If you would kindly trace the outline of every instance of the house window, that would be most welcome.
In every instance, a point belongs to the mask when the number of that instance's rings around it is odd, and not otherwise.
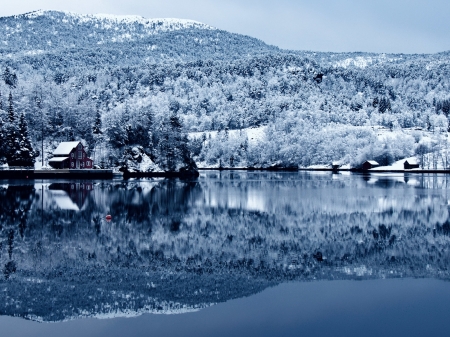
[[[71,162],[71,166],[73,169],[74,165],[74,162]]]
[[[74,153],[71,153],[71,158],[74,158]]]
[[[90,166],[90,161],[87,161],[86,164],[86,166]]]
[[[78,153],[78,159],[82,159],[82,153],[80,150]]]

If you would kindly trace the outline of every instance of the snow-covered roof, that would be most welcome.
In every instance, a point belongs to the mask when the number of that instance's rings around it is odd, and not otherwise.
[[[411,165],[417,165],[419,164],[416,158],[410,158],[406,160],[405,159],[405,163],[407,162]]]
[[[379,163],[373,160],[368,160],[366,161],[372,165],[381,165]]]
[[[58,146],[53,153],[53,155],[57,156],[66,155],[68,156],[73,149],[80,143],[79,141],[75,141],[73,142],[61,142]]]
[[[59,208],[65,210],[73,210],[77,211],[81,210],[79,208],[65,191],[53,190],[54,191],[50,191],[53,199],[58,207]]]
[[[53,158],[52,158],[48,161],[51,162],[61,162],[69,158],[70,157],[55,157]]]

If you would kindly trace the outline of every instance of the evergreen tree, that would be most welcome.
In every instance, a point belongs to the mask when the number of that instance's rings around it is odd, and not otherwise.
[[[7,85],[11,88],[15,88],[17,84],[17,75],[13,72],[7,67],[6,67],[3,74],[3,79],[6,85]]]
[[[133,137],[133,130],[130,124],[128,122],[125,126],[125,137],[124,139],[125,145],[132,145]]]
[[[18,142],[17,142],[19,146],[16,152],[16,158],[18,165],[16,166],[34,166],[36,154],[32,147],[31,140],[29,136],[28,127],[27,122],[23,113],[21,113],[19,121],[19,127]]]
[[[8,123],[6,127],[6,134],[5,138],[6,142],[5,153],[7,161],[9,166],[14,166],[16,162],[17,156],[17,152],[19,148],[18,136],[18,132],[13,103],[13,99],[10,91],[8,102],[9,100],[8,113]]]
[[[28,130],[28,126],[23,113],[20,116],[19,121],[16,119],[12,94],[10,93],[9,97],[8,118],[8,122],[4,136],[2,135],[3,140],[2,144],[7,144],[3,150],[9,166],[33,166],[36,155],[31,145],[31,142]]]
[[[10,91],[8,100],[9,104],[8,109],[8,113],[9,123],[13,124],[15,121],[15,115],[14,111],[13,102],[12,94]]]
[[[181,158],[182,151],[181,147],[182,137],[182,126],[178,116],[176,113],[176,109],[170,116],[169,123],[169,147],[167,155],[168,161],[167,159],[169,171],[175,171],[177,164]]]
[[[92,132],[94,135],[98,135],[102,134],[101,128],[102,126],[101,118],[101,114],[100,113],[97,109],[96,116]]]
[[[173,172],[180,168],[191,164],[192,160],[188,146],[188,140],[187,135],[182,132],[182,124],[176,112],[173,112],[168,119],[163,122],[161,130],[161,137],[158,145],[159,155],[159,163],[164,170],[171,172]]]
[[[109,138],[109,141],[113,148],[119,149],[122,148],[129,143],[128,136],[126,129],[127,121],[124,117],[122,113],[118,113],[118,114],[114,116],[109,120],[106,132]]]
[[[5,144],[6,142],[4,130],[4,124],[2,119],[0,117],[0,144]],[[5,156],[6,152],[5,150],[5,146],[0,146],[0,164],[4,164],[5,160]]]

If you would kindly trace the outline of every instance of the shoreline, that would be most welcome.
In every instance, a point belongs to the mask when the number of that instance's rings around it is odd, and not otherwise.
[[[450,170],[439,169],[435,170],[426,169],[422,170],[418,169],[406,170],[378,170],[372,169],[368,170],[354,169],[311,168],[219,168],[198,168],[198,171],[194,172],[128,172],[114,173],[112,169],[94,170],[38,170],[26,169],[0,170],[0,179],[28,179],[32,180],[43,179],[80,179],[93,180],[97,179],[102,180],[122,179],[126,180],[132,178],[197,178],[200,171],[231,171],[264,172],[327,172],[336,173],[345,172],[363,174],[390,173],[433,174],[450,174]]]
[[[356,169],[343,169],[321,168],[294,168],[296,169],[288,168],[198,168],[199,171],[245,171],[278,172],[336,172],[334,173],[345,172],[360,173],[364,174],[369,173],[449,173],[450,175],[450,170],[439,169],[435,170],[427,169],[422,170],[418,169],[404,170],[380,170],[372,169],[368,170]]]
[[[103,170],[75,169],[76,170],[66,169],[45,170],[23,169],[8,169],[6,170],[0,170],[0,179],[113,179],[114,175],[112,170],[109,169]]]
[[[124,172],[116,173],[111,169],[97,169],[93,170],[83,169],[63,169],[45,170],[23,169],[8,169],[6,170],[0,170],[0,179],[31,179],[29,180],[38,179],[80,179],[93,180],[97,179],[102,180],[111,180],[115,178],[120,178],[124,179],[135,178],[185,178],[198,177],[199,175],[198,171],[175,172]]]

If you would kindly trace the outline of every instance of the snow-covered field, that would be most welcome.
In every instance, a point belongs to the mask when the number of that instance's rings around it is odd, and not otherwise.
[[[265,134],[267,127],[265,126],[254,128],[247,128],[239,130],[229,130],[228,133],[230,138],[237,138],[243,135],[246,135],[250,145],[254,145],[262,142],[265,138]],[[188,134],[188,139],[201,139],[205,134],[208,140],[210,136],[213,139],[217,137],[218,131],[206,131],[204,132],[192,132]]]

